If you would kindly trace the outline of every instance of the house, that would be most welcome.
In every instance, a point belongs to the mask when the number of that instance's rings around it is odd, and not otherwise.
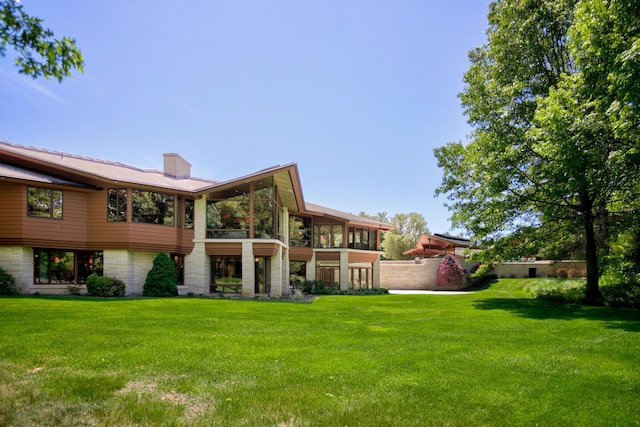
[[[290,292],[290,281],[322,279],[327,286],[342,289],[365,287],[374,289],[380,285],[380,235],[394,226],[305,202],[296,163],[275,166],[224,182],[192,177],[189,163],[176,153],[164,154],[164,171],[142,169],[129,165],[0,141],[0,193],[4,198],[0,210],[0,266],[16,277],[16,286],[24,293],[65,294],[71,286],[82,285],[92,272],[118,278],[126,282],[128,295],[141,295],[146,276],[156,255],[161,252],[169,253],[175,264],[180,295],[193,294],[236,293],[249,297],[257,295],[284,295]]]
[[[465,258],[464,253],[465,249],[473,249],[474,247],[469,239],[445,235],[436,233],[432,235],[421,234],[415,247],[403,253],[405,255],[411,255],[415,257],[424,258],[437,257],[449,254],[453,255],[458,258]]]

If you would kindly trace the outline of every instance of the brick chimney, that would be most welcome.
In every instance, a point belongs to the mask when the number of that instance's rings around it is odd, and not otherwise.
[[[177,153],[164,153],[164,174],[171,177],[178,179],[183,179],[191,177],[191,164],[188,162]]]

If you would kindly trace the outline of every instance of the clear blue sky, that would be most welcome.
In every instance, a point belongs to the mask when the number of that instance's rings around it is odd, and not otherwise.
[[[56,35],[74,37],[85,58],[86,71],[60,83],[19,75],[9,54],[0,60],[0,140],[126,163],[143,168],[162,169],[164,152],[177,152],[192,164],[192,176],[226,181],[273,165],[297,162],[306,201],[352,213],[420,213],[425,217],[431,232],[447,232],[450,228],[444,197],[433,197],[442,177],[433,155],[433,148],[451,141],[465,140],[470,131],[457,96],[463,88],[462,77],[469,65],[467,51],[484,43],[488,0],[287,0],[279,1],[197,0],[186,2],[145,0],[125,2],[73,0],[63,1],[21,0],[26,11],[43,19]]]

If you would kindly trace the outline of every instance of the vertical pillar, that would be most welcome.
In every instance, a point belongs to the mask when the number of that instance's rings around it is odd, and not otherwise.
[[[348,290],[348,286],[349,286],[348,282],[349,266],[349,254],[347,250],[341,250],[340,253],[340,264],[339,268],[340,272],[340,290]]]
[[[315,251],[314,251],[310,260],[307,262],[306,267],[306,280],[316,280],[316,255]]]
[[[283,249],[282,245],[278,245],[277,253],[271,258],[271,269],[270,273],[271,277],[271,290],[270,294],[274,296],[282,296],[284,287],[283,282]]]
[[[206,252],[205,244],[206,234],[206,196],[195,200],[194,207],[194,246],[192,252],[185,255],[185,287],[191,292],[195,294],[208,294],[211,277],[210,259]]]
[[[242,241],[242,296],[247,297],[251,297],[255,296],[255,260],[253,250],[253,245],[252,241]]]
[[[374,289],[379,289],[380,287],[380,271],[381,267],[380,258],[380,254],[378,254],[373,264],[373,272],[372,285]]]

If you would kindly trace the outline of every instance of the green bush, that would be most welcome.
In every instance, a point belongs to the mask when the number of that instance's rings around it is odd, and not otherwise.
[[[15,278],[9,273],[0,266],[0,295],[13,295],[20,294],[15,286]]]
[[[586,284],[584,280],[541,280],[527,290],[536,298],[552,301],[557,301],[569,303],[581,303],[585,296]]]
[[[154,259],[152,268],[148,273],[143,288],[143,296],[164,297],[177,296],[178,294],[176,279],[175,267],[173,262],[169,256],[165,253],[159,253]]]
[[[94,273],[87,277],[86,288],[87,286],[87,295],[91,296],[106,297],[117,297],[125,295],[125,284],[121,279],[105,276],[99,276]]]

